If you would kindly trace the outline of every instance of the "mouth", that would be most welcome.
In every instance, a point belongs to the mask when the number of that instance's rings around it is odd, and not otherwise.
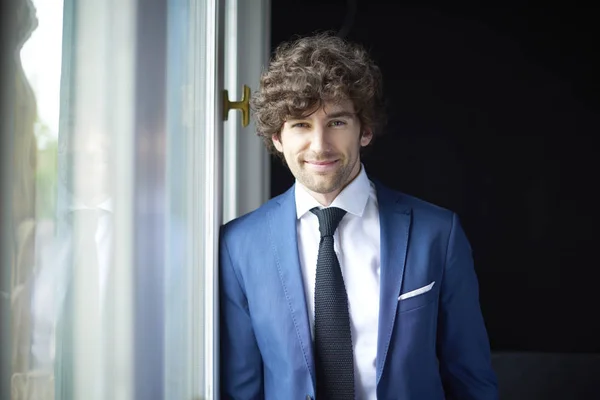
[[[305,161],[305,164],[310,168],[318,172],[327,172],[330,170],[334,169],[337,165],[339,161],[339,159],[335,159],[337,160],[315,161]]]

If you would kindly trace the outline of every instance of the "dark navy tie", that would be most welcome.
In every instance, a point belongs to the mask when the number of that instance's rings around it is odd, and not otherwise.
[[[330,207],[322,209],[315,208],[311,210],[318,218],[321,237],[319,247],[316,275],[315,290],[315,358],[317,374],[316,381],[317,385],[316,398],[322,400],[354,400],[354,368],[352,343],[347,295],[338,259],[334,250],[334,240],[333,235],[339,223],[346,212],[340,208]]]

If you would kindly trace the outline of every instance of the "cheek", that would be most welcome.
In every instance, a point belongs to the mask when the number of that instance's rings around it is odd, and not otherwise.
[[[287,156],[295,156],[305,151],[309,145],[304,138],[287,135],[279,144],[279,151],[283,153]]]

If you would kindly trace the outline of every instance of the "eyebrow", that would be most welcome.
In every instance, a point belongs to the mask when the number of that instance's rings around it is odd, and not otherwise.
[[[357,113],[346,111],[338,111],[328,114],[326,114],[327,118],[331,119],[335,118],[346,117],[351,118],[355,116],[356,114]]]

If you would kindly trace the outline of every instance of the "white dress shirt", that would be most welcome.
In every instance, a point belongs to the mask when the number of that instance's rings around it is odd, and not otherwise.
[[[334,249],[339,261],[348,297],[354,355],[356,400],[376,400],[376,364],[380,283],[380,225],[375,187],[369,180],[362,165],[360,173],[335,199],[330,206],[344,209],[347,213],[340,223],[334,235]],[[299,253],[311,330],[314,339],[314,295],[317,260],[320,237],[318,219],[310,210],[315,207],[324,208],[309,193],[303,185],[296,181],[295,194],[297,217],[297,232]]]
[[[95,233],[95,240],[98,260],[97,261],[99,269],[98,284],[100,307],[101,310],[104,306],[106,287],[112,259],[113,218],[113,211],[112,198],[109,198],[95,206],[89,206],[74,199],[68,208],[69,212],[75,212],[81,210],[95,210],[99,212],[98,223]]]

